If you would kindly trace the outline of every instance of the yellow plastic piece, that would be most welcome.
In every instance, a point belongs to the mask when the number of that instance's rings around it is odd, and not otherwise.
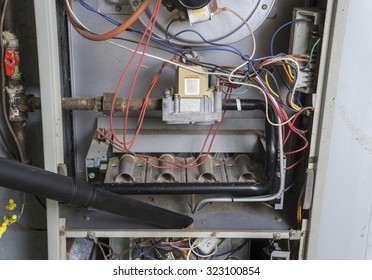
[[[0,240],[2,236],[6,231],[9,225],[10,225],[16,222],[17,220],[17,214],[16,216],[15,214],[10,217],[8,216],[4,216],[4,221],[0,226]]]
[[[8,224],[5,222],[3,222],[0,226],[0,239],[1,239],[3,234],[6,232]]]
[[[16,207],[16,205],[13,199],[9,199],[8,203],[5,208],[10,211],[14,211]]]
[[[6,217],[6,218],[8,225],[10,225],[16,222],[17,220],[17,215],[13,215],[10,217]]]

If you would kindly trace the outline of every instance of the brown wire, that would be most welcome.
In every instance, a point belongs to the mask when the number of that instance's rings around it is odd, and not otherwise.
[[[103,41],[111,39],[116,36],[123,32],[134,23],[147,8],[153,0],[144,0],[140,7],[121,25],[118,27],[106,33],[102,34],[93,34],[82,29],[79,26],[73,19],[72,15],[68,9],[67,8],[68,16],[68,17],[72,25],[77,32],[82,36],[87,39],[94,41]],[[72,10],[72,0],[68,0],[69,4]]]
[[[7,127],[16,145],[17,151],[19,155],[19,159],[22,163],[25,162],[25,161],[20,144],[11,126],[8,116],[6,104],[5,81],[6,83],[5,74],[5,73],[3,61],[4,56],[3,35],[2,37],[4,21],[6,10],[8,4],[8,0],[5,0],[3,6],[1,15],[0,26],[0,34],[1,62],[0,61],[1,69],[1,85],[2,89],[1,90],[2,106],[3,116]]]

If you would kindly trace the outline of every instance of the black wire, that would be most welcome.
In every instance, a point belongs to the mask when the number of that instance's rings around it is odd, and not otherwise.
[[[132,249],[134,249],[136,250],[141,249],[141,253],[135,257],[134,256],[133,252],[135,251],[133,250],[132,251],[132,259],[134,259],[134,260],[149,253],[149,252],[155,248],[157,247],[155,246],[162,242],[164,241],[162,239],[157,241],[154,243],[152,240],[152,245],[149,249],[145,250],[144,251],[142,246],[141,248],[140,245],[141,243],[137,245]]]
[[[39,199],[41,198],[36,195],[33,196],[36,198],[36,199],[44,209],[45,211],[46,209],[46,205],[41,201],[43,200]]]
[[[229,254],[225,259],[225,260],[229,258],[233,254],[237,252],[243,248],[244,248],[244,246],[250,241],[248,240],[247,240],[238,246],[226,252],[218,254],[213,255],[212,257],[218,257],[223,256]]]
[[[166,40],[169,45],[174,47],[175,46],[171,43],[168,35],[169,29],[173,23],[180,20],[180,18],[175,18],[171,20],[168,24],[165,30],[165,34]]]
[[[248,242],[248,240],[245,241],[245,242],[236,248],[232,250],[229,254],[224,260],[225,260],[229,259],[232,255],[242,249]]]
[[[289,66],[294,73],[294,75],[298,77],[299,73],[297,73],[297,70],[291,63],[287,62],[282,62],[278,63],[274,63],[272,64],[275,68],[279,74],[279,76],[284,84],[288,89],[289,90],[287,95],[286,96],[286,100],[288,105],[287,108],[291,108],[290,100],[290,96],[293,94],[294,95],[296,90],[294,88],[290,88],[285,82],[280,72],[277,67],[278,66],[286,65]]]
[[[290,87],[286,82],[283,76],[282,75],[281,70],[280,72],[279,68],[280,70],[279,65],[275,65],[274,68],[277,72],[281,80],[287,89],[290,90]]]
[[[274,75],[267,69],[263,68],[260,68],[256,71],[259,73],[261,71],[263,71],[269,74],[273,80],[276,86],[278,95],[280,96],[280,88],[278,83]],[[277,98],[279,102],[280,103],[284,106],[288,108],[287,106],[280,97],[278,98]]]

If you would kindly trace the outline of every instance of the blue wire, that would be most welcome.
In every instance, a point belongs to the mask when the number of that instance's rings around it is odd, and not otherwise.
[[[293,24],[293,21],[289,21],[291,22],[288,22],[279,27],[274,33],[271,39],[270,47],[270,51],[271,55],[274,55],[274,49],[273,51],[274,45],[274,41],[278,33],[286,27]]]
[[[310,21],[306,19],[297,19],[299,20],[291,21],[290,21],[284,24],[277,29],[274,33],[271,39],[270,48],[270,52],[273,57],[274,53],[274,49],[273,51],[274,45],[274,41],[278,33],[286,27],[292,25],[294,23]]]
[[[212,50],[225,51],[239,55],[243,60],[249,61],[250,59],[248,55],[244,55],[239,49],[233,46],[225,44],[220,44],[207,41],[199,32],[190,29],[186,29],[179,32],[174,35],[169,37],[168,39],[164,38],[158,38],[151,36],[151,40],[164,47],[177,51],[191,50],[194,51],[208,51]],[[174,47],[162,42],[176,38],[180,35],[188,32],[195,33],[206,43],[214,46],[225,47],[223,48],[209,48],[211,47],[203,48],[195,48],[187,49]],[[255,59],[252,61],[260,61],[281,56],[286,55],[283,53],[274,56],[273,51],[273,46],[275,38],[280,31],[286,27],[297,22],[308,21],[304,19],[301,19],[294,22],[291,21],[286,23],[277,29],[273,35],[271,41],[271,56],[264,57]],[[81,5],[88,10],[100,16],[109,22],[117,26],[122,24],[111,17],[95,9],[90,5],[83,0],[77,0]],[[133,32],[143,35],[143,31],[132,29]],[[301,103],[296,95],[294,96],[299,105],[302,107]],[[259,79],[261,79],[257,72],[254,69],[253,65],[250,65],[256,74]],[[150,35],[146,34],[146,38]],[[260,81],[265,84],[262,80]],[[230,48],[232,49],[225,49]]]
[[[188,30],[183,30],[172,36],[167,39],[163,38],[158,38],[151,36],[151,40],[162,46],[175,51],[183,51],[187,50],[196,51],[224,51],[232,53],[240,56],[244,60],[250,60],[249,56],[243,54],[240,50],[233,46],[224,44],[220,44],[207,41],[200,33],[194,30],[186,29]],[[210,47],[202,48],[193,48],[187,49],[174,47],[167,44],[163,43],[164,41],[168,41],[177,37],[186,32],[191,32],[197,34],[204,42],[214,46],[225,47],[223,48],[214,48]],[[99,11],[94,8],[83,0],[77,0],[81,5],[88,10],[100,16],[111,23],[117,26],[121,26],[121,23]],[[131,29],[134,32],[143,35],[145,32],[139,30]],[[150,35],[146,34],[146,38]]]
[[[95,9],[87,3],[86,2],[82,0],[78,0],[78,1],[83,7],[92,12],[96,14],[101,16],[102,17],[106,20],[110,22],[115,25],[120,26],[121,24],[121,23],[110,17],[106,15]]]

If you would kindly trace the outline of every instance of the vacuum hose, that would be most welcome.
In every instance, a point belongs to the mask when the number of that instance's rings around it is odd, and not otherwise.
[[[184,228],[193,223],[193,218],[183,215],[120,195],[98,188],[84,181],[54,173],[35,167],[2,158],[0,158],[0,185],[7,188],[44,197],[65,204],[78,207],[92,208],[131,218],[138,219],[150,224],[165,228],[179,229]]]

